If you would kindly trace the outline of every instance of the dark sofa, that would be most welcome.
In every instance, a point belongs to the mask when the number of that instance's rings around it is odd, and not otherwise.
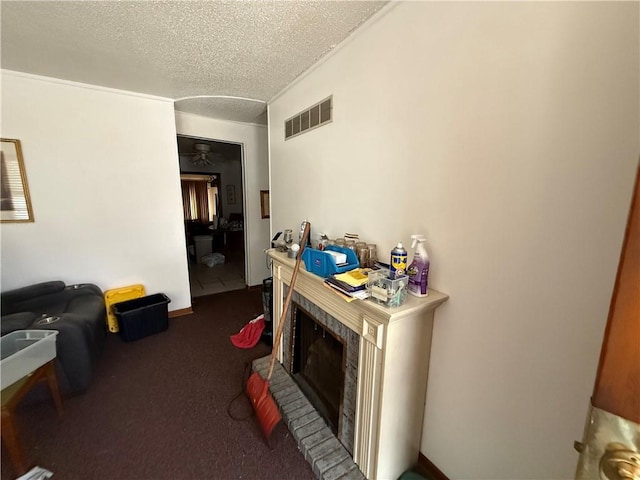
[[[0,326],[2,335],[18,330],[28,329],[55,330],[59,332],[56,339],[58,381],[62,391],[67,394],[75,394],[86,391],[103,348],[106,336],[106,309],[103,293],[100,288],[92,284],[65,285],[63,281],[49,281],[1,293],[0,298],[1,313]]]

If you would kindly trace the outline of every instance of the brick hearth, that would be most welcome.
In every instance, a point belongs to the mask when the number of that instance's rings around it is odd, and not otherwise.
[[[299,448],[307,461],[312,467],[314,473],[319,480],[361,480],[365,479],[347,450],[336,437],[291,377],[285,370],[280,363],[276,362],[270,384],[271,393],[280,410],[284,422],[296,440]],[[266,377],[270,357],[266,356],[253,362],[253,370],[258,372],[261,376]]]

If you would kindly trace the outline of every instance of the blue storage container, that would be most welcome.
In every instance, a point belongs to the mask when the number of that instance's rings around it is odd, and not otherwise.
[[[305,248],[302,255],[306,270],[320,276],[325,278],[338,273],[342,273],[359,267],[359,262],[356,254],[352,249],[330,245],[325,248],[325,250],[330,250],[346,254],[347,260],[347,264],[343,266],[337,266],[333,257],[325,251],[318,250],[313,248]]]

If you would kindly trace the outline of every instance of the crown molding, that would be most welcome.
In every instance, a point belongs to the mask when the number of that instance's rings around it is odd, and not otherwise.
[[[19,78],[23,78],[48,83],[70,86],[120,95],[129,96],[150,100],[170,103],[174,103],[174,99],[135,92],[90,84],[72,81],[68,80],[16,71],[4,69],[0,69],[0,72],[4,75]]]

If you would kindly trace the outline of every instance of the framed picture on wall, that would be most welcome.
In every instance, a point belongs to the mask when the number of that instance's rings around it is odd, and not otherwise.
[[[226,189],[227,191],[227,204],[232,205],[236,204],[236,197],[235,186],[233,185],[227,185]]]
[[[262,190],[260,191],[261,213],[261,218],[270,218],[269,201],[269,190]]]
[[[0,221],[9,223],[26,222],[33,222],[34,220],[21,147],[19,139],[1,139],[0,160],[1,199],[0,200]]]

